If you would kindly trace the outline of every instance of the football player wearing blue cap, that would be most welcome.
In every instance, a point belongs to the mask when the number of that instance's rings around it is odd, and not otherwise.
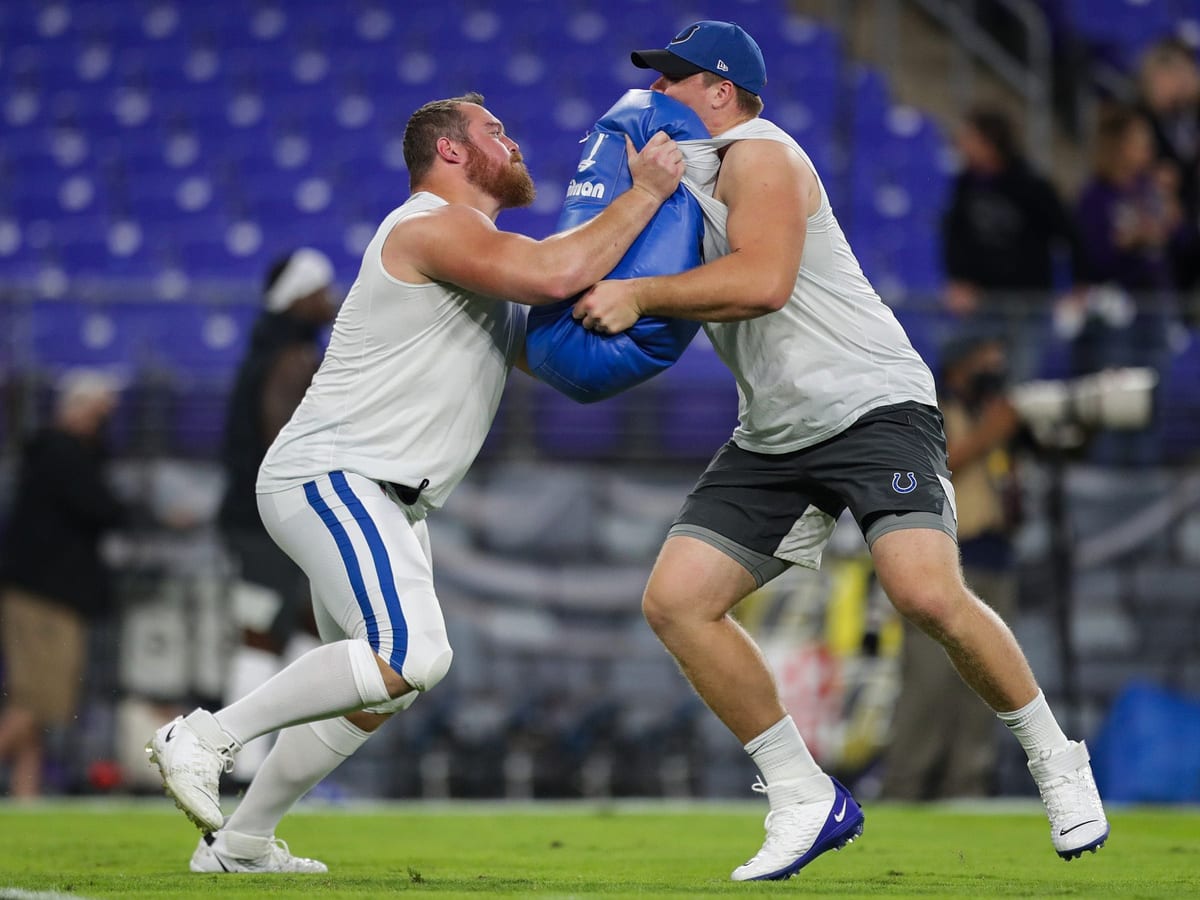
[[[809,157],[789,135],[760,116],[767,71],[758,45],[742,28],[729,22],[701,21],[684,28],[663,48],[632,53],[632,63],[659,73],[652,88],[684,103],[701,117],[712,138],[680,143],[689,167],[684,182],[703,206],[706,264],[678,275],[601,282],[576,303],[574,315],[587,327],[618,334],[643,314],[698,319],[739,384],[739,425],[690,494],[660,553],[642,602],[646,618],[706,703],[743,744],[760,770],[770,807],[762,849],[731,875],[736,880],[782,879],[862,833],[864,815],[848,791],[820,769],[780,701],[775,681],[760,651],[728,613],[747,595],[794,564],[815,569],[838,517],[848,507],[869,544],[879,582],[900,612],[941,644],[962,677],[1012,730],[1025,750],[1048,813],[1055,850],[1066,860],[1102,846],[1109,832],[1084,743],[1069,741],[1057,723],[1011,630],[965,586],[959,565],[954,498],[933,378],[893,315],[866,279],[833,213],[827,193]]]

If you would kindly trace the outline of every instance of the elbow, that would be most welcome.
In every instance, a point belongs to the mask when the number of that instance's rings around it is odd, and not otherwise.
[[[571,299],[591,284],[585,280],[585,273],[580,269],[561,268],[557,270],[544,271],[529,293],[534,304],[550,304]]]
[[[779,311],[786,305],[791,295],[791,291],[785,293],[781,292],[769,294],[764,299],[762,305],[763,315]]]
[[[767,285],[757,292],[753,302],[754,309],[760,315],[766,315],[780,310],[786,305],[791,296],[795,283],[791,282],[786,284],[782,283]]]
[[[749,272],[743,269],[746,288],[746,303],[752,316],[762,316],[781,310],[789,301],[796,287],[799,270],[798,263],[795,268],[772,265],[765,262]]]
[[[541,293],[546,303],[555,303],[569,299],[579,293],[580,289],[577,285],[581,284],[578,279],[565,275],[548,278],[541,286]]]

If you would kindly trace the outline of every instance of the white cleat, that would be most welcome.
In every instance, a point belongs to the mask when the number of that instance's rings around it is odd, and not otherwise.
[[[220,831],[202,836],[189,864],[190,871],[198,873],[266,873],[323,874],[328,872],[328,867],[320,861],[292,855],[284,841],[276,838],[259,838],[247,835],[235,835],[231,838],[230,833]]]
[[[1087,851],[1094,853],[1105,843],[1109,834],[1109,827],[1093,776],[1085,742],[1070,742],[1065,749],[1049,753],[1037,760],[1029,762],[1028,766],[1037,784],[1050,822],[1052,843],[1059,856],[1069,861]]]
[[[769,812],[765,820],[766,838],[760,851],[747,862],[733,871],[731,878],[735,881],[766,880],[786,880],[828,850],[839,850],[862,834],[865,817],[861,809],[845,787],[835,779],[826,777],[831,786],[823,798],[810,802],[787,804]],[[754,789],[763,791],[757,783]],[[765,789],[769,794],[769,784]]]
[[[207,832],[218,831],[225,822],[219,804],[219,781],[221,773],[232,768],[234,755],[240,747],[222,730],[210,712],[198,709],[186,717],[178,717],[158,730],[146,746],[150,762],[156,764],[162,777],[165,792],[174,799],[176,804],[197,827]]]

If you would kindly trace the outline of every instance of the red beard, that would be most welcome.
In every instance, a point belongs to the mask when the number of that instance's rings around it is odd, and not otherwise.
[[[499,202],[502,209],[526,207],[533,202],[536,192],[531,176],[521,160],[520,153],[513,154],[507,164],[489,161],[472,143],[466,143],[468,158],[465,171],[469,183],[483,190]]]

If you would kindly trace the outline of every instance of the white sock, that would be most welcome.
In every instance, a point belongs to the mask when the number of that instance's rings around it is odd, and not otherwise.
[[[1009,712],[998,712],[997,715],[1015,735],[1031,761],[1046,757],[1052,752],[1066,748],[1069,742],[1056,720],[1047,703],[1043,693],[1039,691],[1036,697],[1027,705],[1017,710]]]
[[[239,700],[267,681],[281,670],[283,662],[280,656],[269,651],[240,644],[233,652],[230,661],[226,687],[225,701],[227,705]],[[232,774],[235,779],[246,782],[252,779],[266,757],[271,747],[270,737],[264,736],[247,742],[235,758]]]
[[[231,853],[238,856],[236,835],[246,836],[258,841],[273,836],[280,820],[295,803],[369,739],[372,733],[360,729],[342,716],[284,729],[241,802],[222,829]],[[263,852],[250,853],[254,843],[246,841],[247,859]]]
[[[768,796],[771,808],[821,798],[831,793],[831,784],[813,758],[802,738],[790,714],[746,744],[744,748],[758,767],[768,788]]]
[[[308,652],[246,696],[216,713],[215,717],[223,730],[240,743],[286,726],[330,717],[386,701],[390,699],[372,650],[366,641],[351,639],[324,645]]]

